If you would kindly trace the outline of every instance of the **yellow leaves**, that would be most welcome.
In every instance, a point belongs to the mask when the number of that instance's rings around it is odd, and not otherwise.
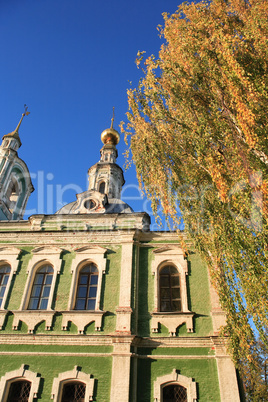
[[[139,179],[153,203],[155,212],[160,202],[164,212],[174,223],[178,224],[175,193],[179,198],[179,203],[189,235],[193,240],[210,266],[213,280],[216,285],[228,319],[228,330],[232,338],[232,346],[235,359],[251,362],[252,358],[248,342],[251,338],[247,314],[251,315],[259,326],[267,322],[267,300],[266,283],[258,272],[264,272],[267,278],[267,250],[263,250],[264,239],[268,237],[267,219],[268,215],[267,148],[265,144],[268,130],[267,112],[268,96],[268,1],[250,0],[251,7],[245,7],[245,2],[240,0],[206,2],[183,4],[173,16],[164,15],[165,25],[161,32],[167,43],[161,47],[158,61],[151,56],[144,62],[145,74],[138,89],[128,91],[129,113],[129,125],[121,128],[131,137],[131,148]],[[143,52],[138,52],[138,65],[142,60]],[[260,182],[254,172],[263,172]],[[244,299],[239,295],[242,291]]]
[[[137,67],[139,67],[140,64],[143,59],[143,55],[147,52],[143,51],[138,51],[137,55],[136,62]]]

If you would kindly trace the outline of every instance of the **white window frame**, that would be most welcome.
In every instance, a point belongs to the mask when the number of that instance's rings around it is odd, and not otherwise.
[[[82,334],[86,326],[92,322],[95,322],[95,331],[101,331],[102,327],[102,318],[105,312],[100,309],[101,294],[102,286],[102,279],[106,269],[106,261],[105,254],[108,249],[98,246],[84,246],[86,247],[79,248],[75,250],[76,256],[72,262],[71,268],[72,280],[70,293],[67,312],[63,312],[62,329],[67,330],[69,321],[73,322],[78,327],[78,333]],[[98,284],[97,289],[95,309],[94,311],[88,310],[74,310],[75,305],[79,274],[80,270],[86,265],[92,263],[98,268]]]
[[[32,250],[33,256],[29,263],[27,271],[28,276],[19,311],[12,311],[14,315],[13,326],[13,330],[17,330],[19,326],[19,321],[25,322],[28,327],[28,333],[33,333],[36,325],[43,321],[46,321],[46,331],[51,329],[54,312],[52,308],[52,304],[57,276],[60,273],[62,261],[60,257],[63,250],[57,247],[41,246],[43,247],[38,247]],[[53,277],[51,285],[47,308],[46,310],[28,310],[31,293],[34,282],[35,276],[39,268],[47,264],[51,265],[53,269]]]
[[[19,369],[7,373],[1,378],[0,383],[0,398],[1,402],[6,402],[9,392],[11,384],[19,380],[25,380],[31,382],[31,387],[28,402],[32,402],[34,398],[37,398],[41,378],[38,374],[28,370],[28,366],[23,364]]]
[[[96,300],[95,311],[100,311],[100,303],[102,283],[103,274],[105,274],[106,266],[106,259],[104,256],[107,250],[108,249],[97,246],[98,247],[83,247],[75,250],[76,252],[76,256],[72,263],[71,269],[72,279],[70,295],[68,305],[68,310],[74,310],[75,305],[78,282],[79,274],[81,269],[86,265],[93,263],[97,267],[98,271],[98,284],[97,289]]]
[[[185,259],[183,250],[176,246],[167,246],[156,249],[153,251],[154,257],[152,264],[152,274],[154,277],[154,311],[151,313],[152,317],[151,324],[152,332],[157,333],[159,323],[167,327],[171,336],[176,336],[176,328],[186,322],[187,330],[189,332],[193,332],[193,318],[194,314],[188,309],[187,286],[186,277],[188,274],[188,267],[187,260]],[[160,309],[159,281],[160,270],[164,267],[169,265],[174,266],[177,270],[179,274],[180,282],[181,306],[181,311],[161,312]]]
[[[165,386],[172,385],[179,385],[184,387],[187,391],[187,402],[193,402],[197,401],[197,395],[196,384],[193,380],[192,378],[181,375],[177,373],[176,369],[173,369],[172,373],[164,376],[158,377],[154,383],[154,402],[163,402],[163,389]]]
[[[0,312],[4,310],[5,311],[6,311],[5,304],[6,304],[6,300],[8,296],[11,283],[13,275],[17,273],[19,262],[18,258],[21,252],[21,250],[17,248],[13,247],[1,247],[0,250],[0,266],[2,266],[6,264],[10,266],[10,273],[8,282],[6,288],[1,307],[0,308]],[[1,322],[0,325],[1,327]]]
[[[61,401],[63,389],[63,386],[67,383],[75,381],[85,384],[86,388],[85,397],[85,401],[93,401],[94,386],[95,380],[91,374],[87,374],[79,370],[78,371],[78,366],[75,366],[73,370],[64,372],[59,374],[57,378],[54,378],[53,382],[51,395],[51,399],[58,402]]]
[[[28,276],[25,287],[21,305],[19,310],[27,310],[36,273],[37,273],[38,269],[47,264],[52,266],[53,270],[53,277],[51,285],[50,292],[47,309],[45,310],[52,311],[52,304],[54,293],[57,276],[60,273],[62,261],[60,257],[62,249],[57,247],[39,247],[32,250],[33,256],[29,263],[27,271]]]

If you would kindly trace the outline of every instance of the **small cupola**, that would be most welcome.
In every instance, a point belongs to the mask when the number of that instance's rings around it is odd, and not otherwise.
[[[23,113],[21,118],[15,130],[3,136],[2,141],[1,147],[4,149],[11,149],[15,151],[17,151],[20,147],[21,145],[21,141],[19,135],[19,129],[21,125],[22,121],[24,117],[29,115],[28,108],[26,105],[24,105],[25,109],[24,113]]]
[[[17,151],[21,145],[21,141],[19,135],[19,129],[24,117],[29,114],[27,106],[25,104],[25,110],[15,130],[3,136],[3,141],[0,147],[0,220],[15,220],[22,219],[29,196],[34,189],[31,180],[28,168],[24,161],[19,158]]]
[[[101,134],[101,140],[104,144],[100,151],[101,157],[99,162],[88,170],[89,180],[89,185],[88,190],[94,190],[107,195],[109,199],[120,199],[122,187],[125,182],[122,169],[116,164],[116,160],[118,156],[118,152],[116,146],[119,142],[120,138],[120,135],[117,130],[115,130],[113,126],[114,120],[114,108],[113,111],[113,116],[111,120],[111,127],[104,130]]]

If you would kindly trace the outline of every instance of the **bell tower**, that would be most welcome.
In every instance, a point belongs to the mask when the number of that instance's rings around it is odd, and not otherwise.
[[[119,133],[113,128],[114,114],[111,123],[111,127],[104,130],[101,135],[101,140],[104,144],[100,151],[101,156],[100,161],[96,164],[89,168],[88,172],[89,184],[88,190],[94,190],[107,195],[108,199],[120,199],[122,187],[125,182],[123,172],[120,166],[116,164],[116,160],[118,156],[116,145],[119,143],[120,137]]]
[[[122,187],[125,183],[123,171],[116,161],[118,154],[116,146],[119,143],[120,137],[119,133],[113,128],[114,116],[114,111],[111,121],[111,127],[104,130],[101,134],[101,140],[104,144],[99,152],[101,156],[99,161],[88,169],[88,177],[89,183],[88,190],[76,195],[77,200],[64,206],[55,213],[58,214],[89,214],[102,213],[106,214],[119,213],[132,213],[133,211],[131,207],[123,201],[121,199],[121,195]]]
[[[34,189],[31,180],[29,171],[27,165],[18,157],[17,150],[21,145],[21,141],[19,135],[19,129],[23,119],[25,116],[30,115],[25,104],[25,110],[15,130],[3,136],[1,145],[0,146],[0,220],[18,220],[22,219],[29,196]]]

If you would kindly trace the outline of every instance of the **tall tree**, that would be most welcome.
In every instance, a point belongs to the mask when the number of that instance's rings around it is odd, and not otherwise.
[[[218,292],[221,303],[227,315],[227,322],[223,332],[230,338],[229,348],[243,376],[257,369],[254,348],[254,333],[249,322],[253,322],[266,343],[263,328],[268,326],[267,275],[268,206],[267,202],[268,192],[268,118],[268,0],[213,0],[196,3],[183,3],[172,16],[164,14],[165,26],[159,28],[164,41],[157,58],[150,56],[143,62],[143,52],[139,52],[136,64],[144,63],[143,76],[138,87],[128,91],[129,110],[128,117],[129,123],[121,128],[131,140],[130,146],[140,184],[152,201],[154,212],[160,204],[167,218],[179,225],[178,204],[185,225],[185,229],[208,264],[213,282]],[[250,398],[258,400],[252,391]]]

